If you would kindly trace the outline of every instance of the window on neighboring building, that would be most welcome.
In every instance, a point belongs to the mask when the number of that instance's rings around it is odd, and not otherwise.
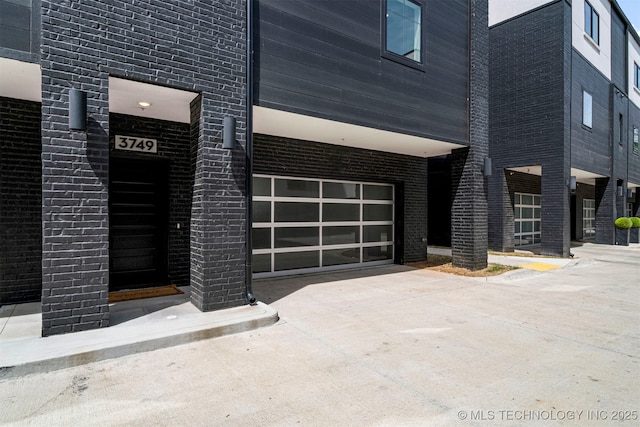
[[[638,154],[639,150],[639,144],[640,146],[639,137],[639,132],[638,127],[634,126],[633,129],[633,153]]]
[[[418,64],[422,63],[422,42],[423,20],[423,3],[412,0],[384,0],[385,22],[384,40],[385,52],[391,54],[392,59],[397,59],[406,60],[409,64],[413,63]]]
[[[619,145],[623,145],[624,139],[624,119],[623,114],[619,114],[619,135],[618,137],[619,141]]]
[[[583,239],[593,239],[595,236],[595,215],[596,211],[595,204],[595,199],[583,199]]]
[[[634,63],[634,86],[639,89],[640,89],[640,66],[636,63]]]
[[[599,16],[591,4],[587,1],[585,1],[585,31],[588,36],[597,44],[599,44]]]
[[[586,91],[583,91],[583,125],[588,126],[586,127],[592,128],[592,98],[591,94]]]

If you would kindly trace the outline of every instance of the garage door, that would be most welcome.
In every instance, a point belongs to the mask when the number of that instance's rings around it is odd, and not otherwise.
[[[514,227],[514,246],[524,246],[534,244],[539,244],[541,241],[541,197],[539,194],[515,193],[514,198],[514,213],[515,218]]]
[[[391,184],[312,179],[259,175],[254,175],[253,216],[253,270],[256,277],[318,271],[374,264],[392,263],[394,255],[394,188]]]

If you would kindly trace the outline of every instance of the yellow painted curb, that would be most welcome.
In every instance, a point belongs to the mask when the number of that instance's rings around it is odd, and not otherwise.
[[[519,266],[523,268],[531,269],[539,271],[546,271],[561,268],[561,267],[556,265],[538,262],[529,264]]]

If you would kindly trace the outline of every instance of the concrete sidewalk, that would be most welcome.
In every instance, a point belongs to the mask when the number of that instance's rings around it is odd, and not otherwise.
[[[110,306],[111,327],[41,338],[41,316],[40,303],[0,306],[0,379],[59,369],[127,355],[250,330],[276,323],[278,319],[277,311],[262,303],[252,306],[247,305],[210,312],[201,312],[189,302],[189,288],[183,287],[185,294],[115,303]]]

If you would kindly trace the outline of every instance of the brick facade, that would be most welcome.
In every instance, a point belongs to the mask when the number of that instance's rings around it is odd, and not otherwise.
[[[331,179],[358,180],[370,182],[393,183],[396,187],[396,215],[396,233],[400,234],[396,239],[396,253],[401,255],[394,260],[399,263],[420,261],[426,259],[426,244],[423,240],[427,235],[426,223],[427,191],[427,160],[422,158],[314,142],[282,138],[266,135],[254,135],[254,173],[287,176]]]
[[[191,220],[191,248],[200,262],[191,261],[194,303],[203,310],[241,304],[244,285],[244,215],[245,185],[242,129],[246,110],[246,4],[244,0],[166,2],[158,0],[142,0],[134,3],[116,0],[89,3],[42,0],[42,7],[42,186],[43,336],[108,326],[108,197],[110,121],[108,111],[108,77],[117,76],[202,93],[202,109],[195,119],[197,126],[194,196]],[[86,132],[69,131],[67,108],[70,88],[86,91],[88,100],[88,128]],[[221,132],[223,117],[226,113],[238,119],[238,148],[230,152],[221,149]]]
[[[542,8],[490,28],[491,119],[490,140],[490,155],[493,160],[494,172],[489,179],[489,221],[490,249],[509,250],[513,247],[512,205],[505,196],[507,169],[517,167],[540,166],[542,170],[541,184],[542,204],[542,253],[568,257],[570,242],[570,196],[568,188],[571,155],[570,144],[571,60],[571,8],[564,2],[554,2]],[[531,31],[531,28],[545,28],[545,31]]]
[[[0,305],[21,302],[39,300],[41,291],[41,163],[40,112],[41,108],[39,103],[6,98],[0,98],[0,291]]]

